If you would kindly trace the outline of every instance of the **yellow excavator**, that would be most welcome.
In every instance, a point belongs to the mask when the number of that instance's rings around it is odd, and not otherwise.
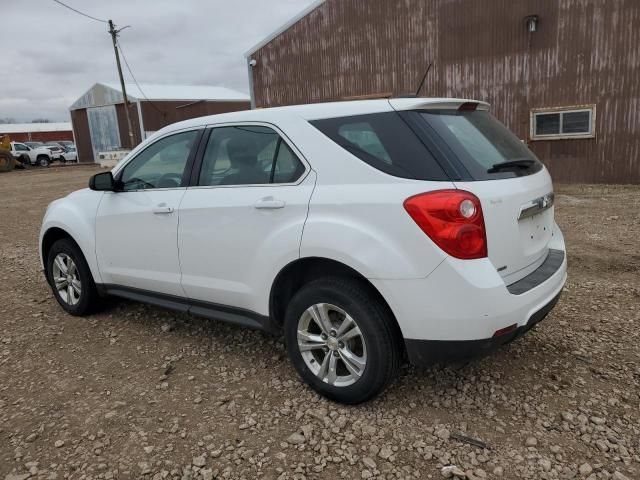
[[[9,135],[5,135],[0,138],[0,172],[4,172],[13,170],[15,166],[19,168],[23,166],[19,161],[15,159],[11,153],[11,141]]]

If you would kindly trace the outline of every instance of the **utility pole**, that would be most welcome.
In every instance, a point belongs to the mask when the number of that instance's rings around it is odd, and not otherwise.
[[[119,77],[124,101],[124,107],[128,128],[129,143],[128,148],[134,148],[134,138],[132,126],[129,111],[129,104],[122,72],[118,49],[117,46],[117,36],[120,30],[116,30],[112,20],[108,20],[109,28],[109,33],[111,34],[116,60]]]

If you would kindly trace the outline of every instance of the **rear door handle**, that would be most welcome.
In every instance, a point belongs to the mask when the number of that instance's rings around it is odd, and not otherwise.
[[[261,199],[254,203],[254,207],[257,209],[279,209],[285,207],[285,202],[281,200],[274,199],[273,197],[267,197],[262,199]]]
[[[152,210],[154,214],[170,214],[174,211],[173,207],[159,205],[155,207]]]

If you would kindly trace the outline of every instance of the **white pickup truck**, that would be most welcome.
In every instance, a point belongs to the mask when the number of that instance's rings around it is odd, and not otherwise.
[[[32,148],[23,143],[17,142],[11,142],[11,154],[24,164],[27,162],[33,166],[38,165],[46,168],[53,160],[52,152],[47,148],[43,146],[41,147]]]

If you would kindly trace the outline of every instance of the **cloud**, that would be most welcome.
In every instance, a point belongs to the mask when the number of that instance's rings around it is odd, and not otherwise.
[[[139,83],[198,84],[221,85],[247,93],[248,83],[244,52],[308,5],[312,0],[132,0],[63,0],[68,4],[95,17],[112,20],[119,26],[131,25],[121,33],[120,42],[130,66]],[[0,93],[0,117],[12,117],[19,121],[29,121],[34,118],[48,118],[55,121],[69,120],[68,107],[97,81],[118,82],[112,43],[106,25],[81,16],[49,0],[28,0],[3,4],[3,38],[13,39],[0,57],[0,67],[11,74],[4,76]],[[123,64],[126,82],[132,79]]]

